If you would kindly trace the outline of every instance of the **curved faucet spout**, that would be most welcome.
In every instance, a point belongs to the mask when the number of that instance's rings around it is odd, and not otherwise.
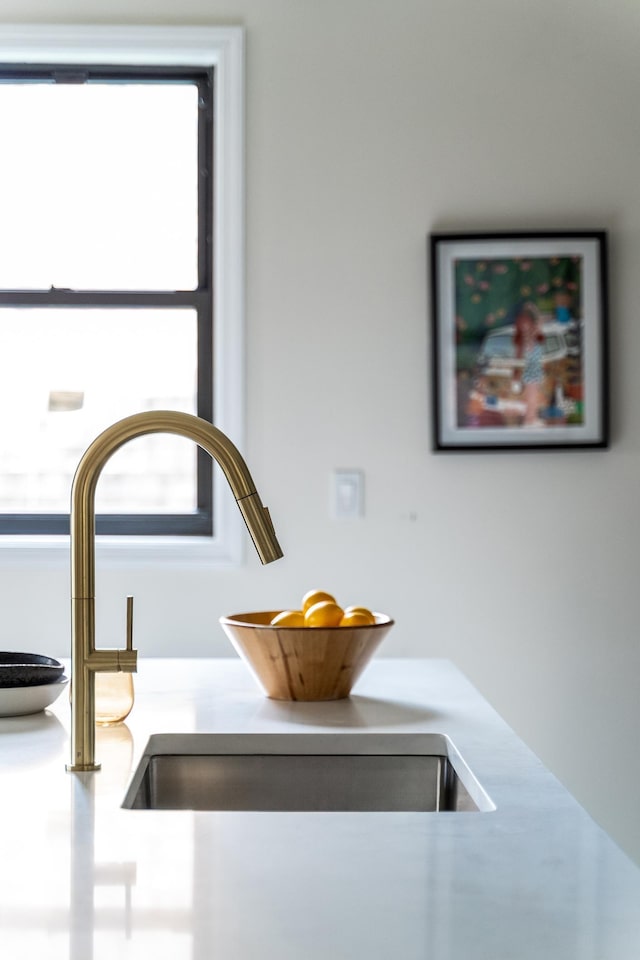
[[[98,769],[95,758],[95,672],[136,671],[137,653],[128,643],[126,650],[95,650],[95,492],[100,473],[112,454],[126,442],[140,436],[160,432],[178,434],[192,440],[206,451],[220,466],[232,490],[262,563],[272,562],[282,555],[267,508],[263,506],[243,457],[225,434],[203,419],[178,411],[149,411],[130,416],[113,424],[95,439],[81,458],[73,482],[71,498],[72,655],[72,726],[70,771],[85,771]]]

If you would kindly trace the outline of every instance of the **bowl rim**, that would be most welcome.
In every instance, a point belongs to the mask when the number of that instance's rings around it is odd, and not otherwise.
[[[62,663],[56,659],[43,654],[38,654],[15,651],[0,651],[0,666],[5,667],[36,666],[48,666],[58,668],[63,667]]]
[[[243,619],[248,616],[267,616],[271,619],[284,610],[266,611],[251,611],[223,616],[219,618],[220,624],[233,626],[248,627],[253,629],[266,630],[304,631],[304,632],[324,630],[335,631],[369,630],[392,626],[395,622],[389,615],[376,611],[371,611],[376,620],[373,624],[313,627],[305,626],[300,627],[283,625],[275,625],[271,623],[261,623]]]

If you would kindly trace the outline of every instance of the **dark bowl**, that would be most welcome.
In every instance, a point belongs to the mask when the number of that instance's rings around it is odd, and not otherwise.
[[[42,685],[56,682],[62,675],[65,667],[55,659],[39,654],[0,651],[0,688],[20,687]]]

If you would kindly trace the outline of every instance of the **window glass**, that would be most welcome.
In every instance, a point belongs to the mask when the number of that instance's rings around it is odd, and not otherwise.
[[[144,290],[191,290],[197,288],[198,206],[198,87],[193,83],[163,83],[93,82],[78,84],[33,82],[0,82],[0,126],[3,146],[0,155],[0,289],[46,289],[50,288]]]
[[[0,309],[0,403],[4,435],[0,450],[0,513],[67,513],[73,473],[84,450],[101,431],[118,419],[143,410],[168,409],[196,413],[198,347],[196,312],[191,309]],[[158,434],[129,441],[106,464],[97,489],[96,508],[102,513],[190,513],[196,509],[196,446],[181,438]]]

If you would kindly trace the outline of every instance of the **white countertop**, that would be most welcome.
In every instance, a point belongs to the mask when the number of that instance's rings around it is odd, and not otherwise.
[[[256,960],[347,960],[637,960],[640,956],[640,870],[627,859],[447,660],[374,660],[348,700],[322,704],[281,703],[264,699],[244,664],[237,660],[140,660],[136,683],[136,704],[125,725],[97,731],[97,756],[104,768],[97,774],[67,774],[69,708],[66,693],[44,713],[0,720],[0,779],[2,823],[0,918],[3,957],[30,960],[128,960]],[[497,807],[489,813],[202,813],[122,810],[120,806],[133,769],[151,733],[199,731],[219,732],[432,732],[448,734]]]

